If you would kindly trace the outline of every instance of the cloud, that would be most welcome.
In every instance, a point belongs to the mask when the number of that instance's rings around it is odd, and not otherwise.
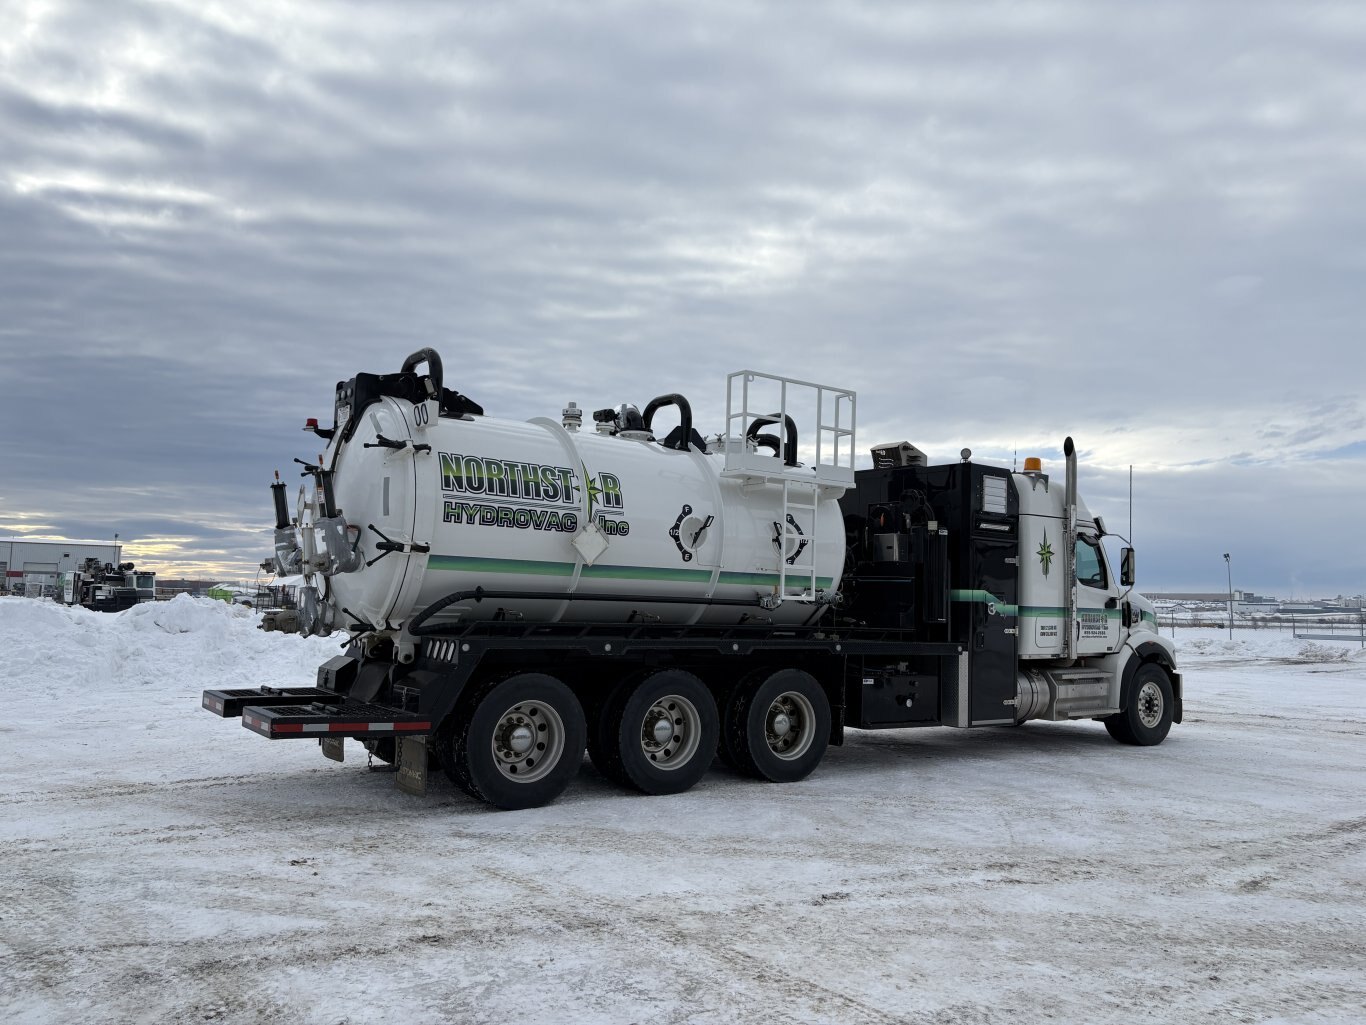
[[[685,390],[708,429],[720,428],[723,373],[744,366],[857,388],[865,445],[905,437],[940,457],[1054,453],[1070,432],[1097,473],[1135,467],[1180,484],[1189,505],[1216,500],[1235,459],[1267,495],[1307,460],[1347,468],[1322,484],[1325,503],[1345,505],[1362,468],[1362,268],[1366,21],[1352,4],[799,4],[445,6],[423,2],[282,7],[262,2],[129,4],[17,2],[0,49],[0,347],[0,428],[8,440],[7,505],[65,529],[117,519],[249,571],[269,547],[264,531],[229,541],[164,523],[266,523],[263,481],[310,444],[297,424],[327,414],[338,378],[394,370],[409,351],[436,344],[453,383],[501,416],[554,415],[569,398],[589,408]],[[1269,580],[1303,556],[1332,578],[1337,554],[1303,552],[1270,530],[1263,545]]]

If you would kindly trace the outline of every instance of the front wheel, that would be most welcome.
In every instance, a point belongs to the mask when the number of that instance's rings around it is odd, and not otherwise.
[[[1120,743],[1141,746],[1159,745],[1166,737],[1172,724],[1174,709],[1174,697],[1170,679],[1164,669],[1156,663],[1148,663],[1140,666],[1134,678],[1132,695],[1127,707],[1122,711],[1105,719],[1104,723],[1111,736]]]
[[[548,804],[561,794],[579,769],[585,748],[587,725],[579,700],[562,681],[545,674],[523,672],[486,686],[457,708],[455,721],[438,735],[439,759],[455,784],[473,796],[504,810],[524,809]]]

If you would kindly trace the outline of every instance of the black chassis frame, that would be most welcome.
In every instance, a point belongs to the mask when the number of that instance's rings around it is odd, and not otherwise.
[[[716,627],[610,623],[540,624],[491,620],[437,627],[422,638],[417,658],[407,666],[383,655],[365,655],[360,637],[318,669],[316,688],[205,691],[203,707],[221,716],[243,715],[245,725],[269,739],[310,738],[326,735],[366,739],[433,734],[454,713],[472,683],[498,679],[519,672],[547,672],[570,685],[587,709],[610,693],[618,682],[655,669],[680,668],[697,674],[719,697],[739,680],[758,671],[794,667],[809,671],[824,688],[831,706],[831,744],[841,745],[845,726],[873,729],[941,725],[938,696],[914,704],[900,693],[908,680],[934,684],[935,691],[956,685],[966,653],[962,643],[913,641],[900,630],[795,628],[785,632],[766,623]],[[887,700],[869,700],[885,691]]]

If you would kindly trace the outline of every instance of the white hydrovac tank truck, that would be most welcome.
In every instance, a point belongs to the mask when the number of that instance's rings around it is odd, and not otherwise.
[[[450,598],[429,621],[521,618],[532,622],[649,620],[682,624],[741,621],[756,612],[775,624],[810,622],[821,615],[839,587],[846,545],[838,501],[853,479],[854,393],[745,371],[729,378],[727,431],[705,441],[693,427],[690,404],[680,395],[661,395],[640,411],[630,405],[595,412],[589,429],[572,402],[559,420],[537,418],[524,422],[485,416],[478,405],[443,386],[441,358],[431,349],[410,355],[399,375],[362,375],[338,385],[333,428],[308,427],[327,442],[318,464],[303,464],[312,484],[301,489],[292,522],[283,482],[274,484],[277,570],[305,575],[300,601],[300,631],[317,634],[345,628],[397,636],[417,612]],[[795,387],[807,387],[821,412],[817,431],[802,440],[786,406]],[[750,410],[766,384],[782,381],[775,409]],[[677,426],[658,439],[652,429],[661,409]],[[797,458],[801,444],[816,457],[807,466]]]
[[[1096,719],[1124,745],[1159,745],[1182,716],[1182,684],[1172,643],[1156,634],[1152,607],[1135,592],[1133,548],[1110,571],[1103,521],[1079,500],[1075,445],[1064,441],[1065,476],[1055,481],[1032,459],[1022,473],[970,459],[933,464],[909,442],[873,448],[873,466],[854,473],[854,393],[746,370],[729,376],[722,430],[705,440],[694,427],[689,403],[676,393],[584,416],[571,403],[559,419],[501,420],[443,384],[440,357],[422,349],[395,374],[359,374],[337,385],[333,426],[308,425],[326,443],[292,511],[283,482],[274,484],[277,570],[306,577],[297,618],[304,633],[347,630],[346,650],[318,666],[316,684],[206,690],[202,706],[269,739],[318,739],[326,756],[343,761],[345,739],[360,740],[370,756],[396,763],[399,786],[420,794],[435,763],[467,794],[501,808],[528,808],[553,800],[577,773],[585,749],[606,778],[647,794],[681,793],[699,780],[718,754],[741,772],[774,783],[804,779],[848,728],[999,727],[1032,720]]]

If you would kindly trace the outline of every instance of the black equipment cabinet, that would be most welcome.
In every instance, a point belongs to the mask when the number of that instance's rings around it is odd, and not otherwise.
[[[907,466],[859,471],[854,487],[841,499],[851,556],[845,587],[849,601],[844,616],[863,625],[904,630],[915,641],[946,641],[963,647],[967,660],[933,660],[933,665],[864,665],[853,717],[865,726],[923,723],[929,703],[911,691],[923,692],[925,673],[938,673],[937,720],[945,725],[964,726],[1013,722],[1016,696],[1019,506],[1012,475],[1002,468],[964,462],[927,467]]]

